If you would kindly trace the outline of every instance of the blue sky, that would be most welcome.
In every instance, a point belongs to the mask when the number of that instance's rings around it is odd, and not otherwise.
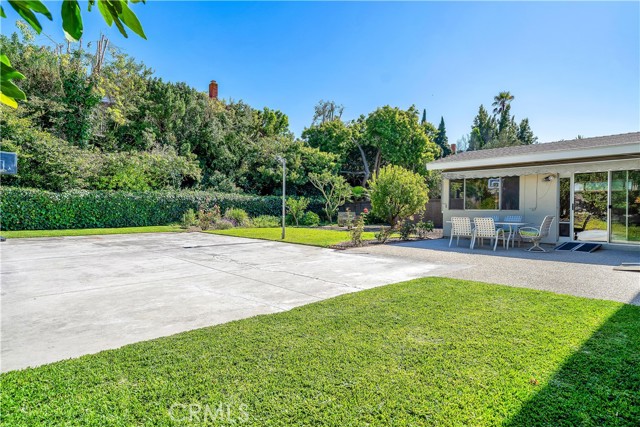
[[[596,136],[640,130],[640,6],[639,2],[521,3],[495,2],[450,3],[288,2],[279,3],[150,1],[133,6],[146,31],[147,42],[134,35],[126,40],[114,28],[108,29],[97,12],[85,13],[85,40],[96,39],[102,30],[113,42],[157,72],[164,80],[183,81],[205,92],[211,79],[219,81],[221,98],[243,100],[257,108],[265,106],[281,110],[289,116],[291,128],[297,135],[311,122],[314,105],[321,99],[337,101],[345,106],[344,118],[351,119],[386,104],[406,108],[413,104],[427,110],[428,119],[436,124],[444,115],[450,143],[467,134],[480,103],[489,107],[494,95],[506,89],[516,96],[511,109],[517,120],[528,116],[532,127],[541,142],[585,136]],[[58,2],[46,2],[54,13],[55,25],[45,24],[45,32],[62,40]],[[13,32],[14,11],[3,21],[2,34]]]

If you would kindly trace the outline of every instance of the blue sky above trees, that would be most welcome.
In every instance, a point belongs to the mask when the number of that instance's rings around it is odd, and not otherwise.
[[[511,109],[517,120],[527,117],[540,141],[637,131],[640,127],[640,5],[636,2],[612,3],[401,3],[227,3],[201,2],[150,2],[133,6],[146,31],[148,42],[133,35],[126,41],[114,28],[108,29],[97,12],[85,13],[85,41],[96,40],[102,30],[114,43],[155,70],[158,76],[170,81],[183,81],[205,92],[211,78],[220,82],[220,98],[242,99],[258,109],[265,105],[289,114],[291,127],[297,135],[312,122],[313,106],[321,99],[337,101],[345,106],[344,118],[351,119],[386,104],[407,108],[412,104],[427,109],[427,118],[437,125],[442,114],[445,118],[450,143],[468,132],[481,102],[489,109],[493,96],[506,89],[516,96]],[[63,41],[59,16],[54,16],[55,23],[43,22],[44,32]],[[2,34],[14,31],[15,13],[2,21]],[[50,10],[58,10],[58,4],[49,4]]]

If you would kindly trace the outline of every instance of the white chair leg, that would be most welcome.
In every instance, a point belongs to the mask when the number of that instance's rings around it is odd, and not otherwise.
[[[449,247],[451,247],[452,242],[454,235],[455,234],[451,233],[450,241],[449,243]]]

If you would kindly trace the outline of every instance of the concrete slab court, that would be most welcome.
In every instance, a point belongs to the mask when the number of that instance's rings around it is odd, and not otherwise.
[[[1,245],[1,371],[6,371],[38,365],[118,347],[131,343],[262,314],[278,312],[338,295],[424,276],[442,274],[452,269],[465,267],[378,255],[358,254],[306,246],[197,233],[158,233],[151,234],[69,237],[33,239],[11,239]]]

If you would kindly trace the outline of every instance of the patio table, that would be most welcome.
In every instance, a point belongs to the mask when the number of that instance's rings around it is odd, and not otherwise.
[[[511,245],[513,249],[514,246],[515,234],[518,230],[520,228],[531,223],[526,222],[512,222],[500,221],[496,221],[495,224],[497,226],[509,226],[509,236],[507,242],[507,250],[509,245],[509,240],[511,240]]]

